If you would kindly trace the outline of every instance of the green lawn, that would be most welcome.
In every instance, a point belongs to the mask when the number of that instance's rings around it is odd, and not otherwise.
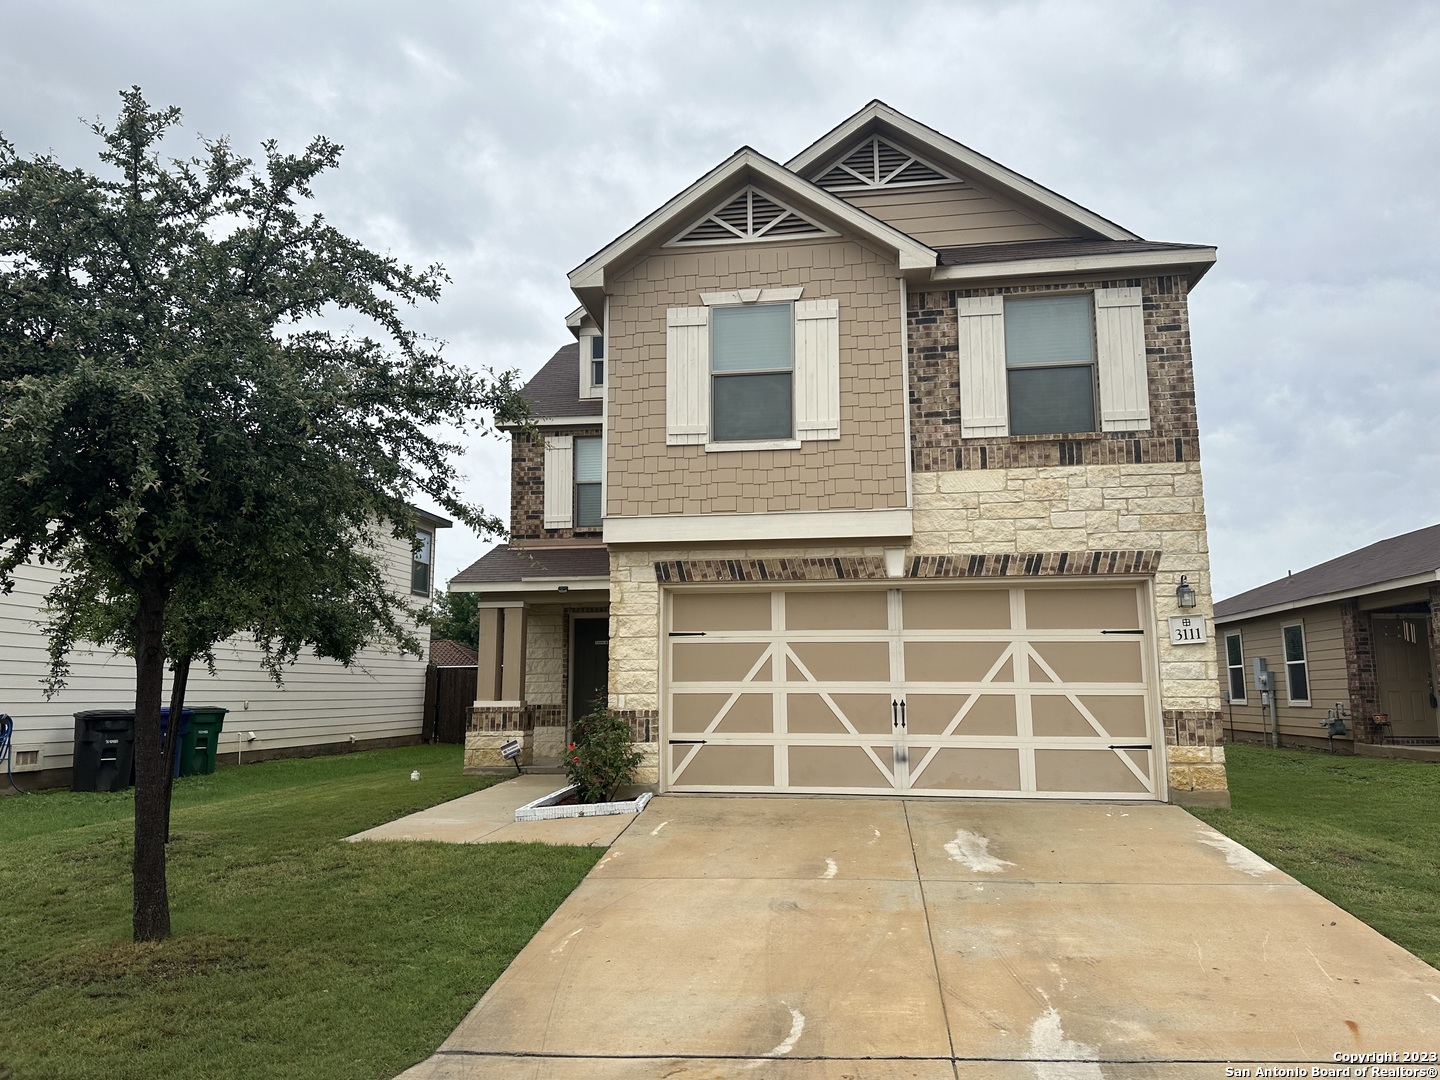
[[[1233,809],[1192,809],[1195,814],[1434,966],[1440,967],[1440,764],[1364,758],[1237,745],[1226,748]]]
[[[462,776],[459,747],[424,746],[248,766],[177,781],[169,860],[174,938],[156,946],[130,943],[131,795],[60,792],[0,799],[0,1080],[46,1078],[390,1077],[432,1052],[602,854],[600,849],[511,844],[343,843],[347,835],[483,787],[492,781]]]

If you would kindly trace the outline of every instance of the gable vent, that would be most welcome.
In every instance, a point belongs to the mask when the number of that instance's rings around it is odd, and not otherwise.
[[[670,245],[731,243],[811,236],[835,236],[833,231],[819,225],[782,203],[752,187],[747,187],[742,192],[670,241]]]
[[[872,136],[857,145],[815,181],[821,187],[831,191],[861,189],[888,186],[954,182],[959,180],[878,136]]]

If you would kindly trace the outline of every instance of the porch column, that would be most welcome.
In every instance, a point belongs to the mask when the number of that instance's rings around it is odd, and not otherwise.
[[[1432,700],[1440,694],[1440,585],[1431,585],[1429,593],[1429,633],[1431,668],[1431,688]],[[1436,716],[1440,716],[1439,710]]]
[[[480,606],[478,613],[479,619],[476,701],[487,702],[500,700],[502,650],[500,609],[492,606]]]
[[[1358,600],[1349,600],[1340,605],[1352,731],[1355,742],[1376,742],[1372,719],[1381,710],[1372,619],[1370,613],[1360,610]]]
[[[523,702],[525,698],[525,609],[521,602],[504,608],[500,700],[511,702]]]

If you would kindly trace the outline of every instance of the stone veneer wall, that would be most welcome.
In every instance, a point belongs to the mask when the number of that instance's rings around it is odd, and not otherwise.
[[[907,321],[909,339],[911,433],[914,468],[918,472],[1045,466],[1196,461],[1200,458],[1185,278],[1163,276],[1120,280],[1084,280],[1061,284],[1011,286],[913,293],[909,298]],[[992,295],[1027,296],[1110,287],[1139,287],[1142,291],[1151,423],[1147,430],[1084,433],[1059,440],[1053,435],[961,439],[956,298]]]
[[[511,474],[511,540],[587,537],[599,538],[602,530],[598,527],[582,529],[544,529],[544,451],[541,439],[522,430],[511,431],[512,469]],[[602,435],[601,426],[593,425],[557,430],[546,429],[546,433],[582,436]]]
[[[564,608],[559,605],[539,605],[526,608],[525,679],[525,699],[527,703],[563,706],[565,702],[566,649],[567,627]]]
[[[915,475],[915,534],[906,556],[906,577],[1071,577],[1088,571],[1154,576],[1163,728],[1171,793],[1207,793],[1200,798],[1222,798],[1226,787],[1217,659],[1210,645],[1173,646],[1169,642],[1168,617],[1179,613],[1173,593],[1183,573],[1198,593],[1198,606],[1189,613],[1211,618],[1211,594],[1201,478],[1197,461],[1124,466],[1104,465],[920,474]],[[752,547],[714,550],[611,548],[611,707],[659,715],[660,586],[663,580],[853,580],[883,578],[884,550],[881,546],[818,546],[807,548]],[[1088,560],[1103,550],[1103,568]]]

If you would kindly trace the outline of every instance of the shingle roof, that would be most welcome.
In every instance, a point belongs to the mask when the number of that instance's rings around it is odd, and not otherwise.
[[[577,417],[598,417],[602,415],[602,402],[598,399],[580,399],[579,394],[579,343],[572,343],[560,347],[552,357],[522,388],[522,396],[529,402],[531,415],[538,419]]]
[[[1440,571],[1440,523],[1379,542],[1219,602],[1214,607],[1216,618],[1227,618],[1259,610]]]
[[[1059,239],[997,243],[939,248],[940,265],[968,265],[1033,259],[1171,251],[1207,250],[1210,245],[1202,245],[1134,240],[1084,239]]]
[[[453,667],[476,666],[478,662],[478,655],[476,650],[456,641],[447,639],[441,639],[430,642],[430,662],[439,667]]]
[[[451,579],[451,584],[515,582],[551,578],[609,578],[608,550],[602,546],[515,549],[507,545],[500,545]]]

